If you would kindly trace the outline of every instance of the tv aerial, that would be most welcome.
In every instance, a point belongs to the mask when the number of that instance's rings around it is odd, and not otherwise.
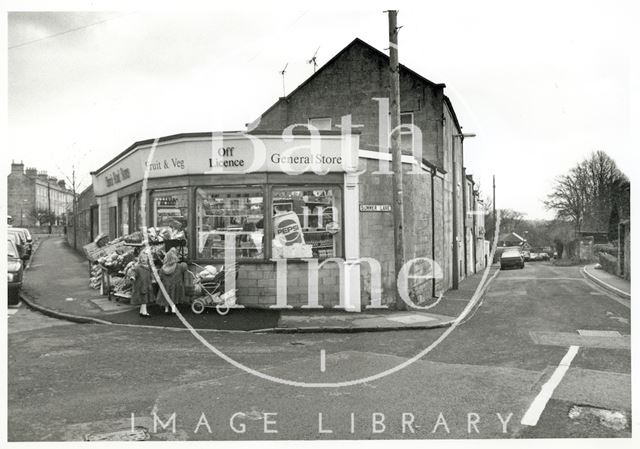
[[[319,50],[320,47],[318,47],[315,52],[313,56],[310,60],[307,61],[308,64],[313,64],[313,68],[315,74],[316,71],[317,65],[317,54]]]
[[[286,96],[285,83],[285,76],[286,70],[288,66],[288,62],[287,62],[283,69],[279,72],[281,74],[282,78],[283,96],[284,97]]]

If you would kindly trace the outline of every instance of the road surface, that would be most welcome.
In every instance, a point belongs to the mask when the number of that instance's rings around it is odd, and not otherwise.
[[[9,316],[8,440],[21,441],[144,438],[155,440],[317,439],[406,439],[580,437],[630,437],[630,308],[583,278],[578,267],[555,267],[546,262],[528,263],[526,268],[499,272],[478,307],[453,332],[445,329],[347,334],[295,334],[207,333],[201,335],[221,352],[250,368],[277,378],[298,382],[335,383],[365,378],[395,367],[421,352],[447,332],[447,337],[422,359],[388,376],[352,386],[327,388],[307,388],[276,383],[254,376],[219,358],[187,331],[69,323],[45,317],[22,306]],[[553,392],[545,401],[544,391]]]

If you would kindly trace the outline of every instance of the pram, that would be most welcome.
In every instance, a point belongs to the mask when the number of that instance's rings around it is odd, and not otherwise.
[[[237,278],[237,265],[233,265],[226,267],[222,266],[213,277],[208,277],[202,278],[198,275],[194,275],[194,292],[196,297],[192,300],[191,309],[193,313],[198,314],[203,313],[205,309],[215,307],[218,314],[225,315],[233,308],[242,308],[242,306],[236,305],[236,288],[228,291],[225,288],[225,278],[227,273],[231,273]],[[202,269],[199,265],[194,264]]]

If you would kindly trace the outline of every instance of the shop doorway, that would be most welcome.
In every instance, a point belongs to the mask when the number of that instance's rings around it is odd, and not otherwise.
[[[90,241],[94,241],[98,234],[99,226],[99,206],[92,206],[90,209]]]
[[[109,207],[109,240],[113,240],[117,237],[118,225],[118,220],[117,207]]]

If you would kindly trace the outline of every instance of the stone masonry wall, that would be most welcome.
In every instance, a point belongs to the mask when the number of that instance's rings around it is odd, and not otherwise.
[[[411,167],[405,163],[403,180],[405,221],[405,261],[420,257],[432,258],[431,211],[431,175],[428,171],[413,175],[408,173]],[[380,262],[382,273],[382,296],[383,304],[390,304],[394,302],[396,285],[393,225],[393,212],[360,212],[360,258],[370,257]],[[360,204],[393,205],[392,179],[391,175],[375,175],[371,172],[378,170],[378,160],[360,160],[367,170],[366,174],[360,176]],[[361,264],[361,292],[363,304],[369,304],[372,292],[371,271],[367,264]],[[430,298],[432,294],[432,282],[413,281],[410,285],[419,284],[416,289],[416,301]],[[431,269],[430,265],[416,264],[413,274],[424,274]]]
[[[277,287],[276,282],[276,263],[265,264],[241,264],[236,285],[238,303],[246,306],[266,308],[276,304]],[[295,261],[287,263],[287,303],[295,308],[306,305],[308,300],[308,263]],[[318,277],[318,303],[324,307],[332,307],[339,304],[340,287],[339,269],[335,263],[328,263],[319,270]]]
[[[448,249],[445,233],[445,220],[444,181],[444,176],[436,176],[434,179],[434,191],[435,231],[434,235],[435,241],[435,260],[440,266],[443,272],[443,277],[436,279],[436,288],[434,294],[437,296],[445,291],[450,282],[449,271],[451,253]]]

